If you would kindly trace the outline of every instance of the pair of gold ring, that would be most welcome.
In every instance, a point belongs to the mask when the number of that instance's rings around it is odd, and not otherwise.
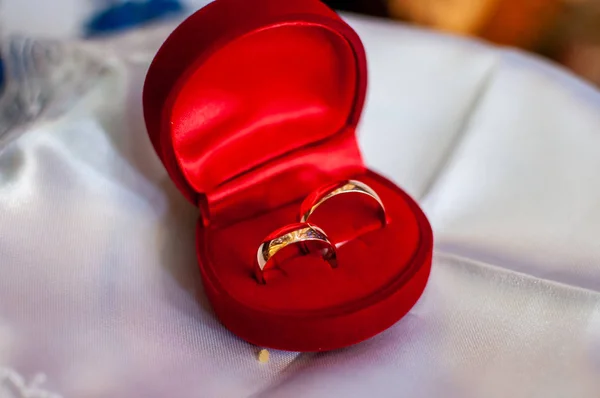
[[[275,267],[273,257],[283,249],[291,245],[298,245],[301,253],[306,254],[313,252],[311,246],[317,248],[323,259],[329,263],[332,268],[337,267],[337,258],[336,247],[322,229],[310,222],[311,215],[325,202],[339,195],[348,193],[365,195],[376,201],[381,213],[384,226],[386,222],[385,208],[378,194],[365,183],[355,180],[347,180],[322,187],[307,196],[300,206],[299,223],[288,225],[275,231],[266,237],[258,248],[255,272],[256,279],[261,283],[265,283],[264,273]]]

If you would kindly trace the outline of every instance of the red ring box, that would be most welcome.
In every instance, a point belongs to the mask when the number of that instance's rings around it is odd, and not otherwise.
[[[166,39],[149,68],[143,92],[144,114],[149,136],[169,175],[186,198],[200,209],[197,236],[198,263],[206,293],[221,323],[240,338],[259,346],[295,351],[325,351],[358,343],[390,327],[409,311],[423,292],[430,271],[433,240],[430,225],[417,204],[395,184],[365,167],[354,134],[362,110],[367,84],[366,56],[359,37],[339,16],[317,0],[217,0],[189,17]],[[300,203],[314,188],[344,179],[356,179],[367,183],[378,193],[386,208],[389,225],[382,228],[372,209],[348,197],[331,206],[324,205],[314,223],[347,242],[338,249],[338,267],[333,269],[318,256],[293,257],[286,262],[285,271],[261,285],[252,277],[258,245],[272,231],[297,220]]]

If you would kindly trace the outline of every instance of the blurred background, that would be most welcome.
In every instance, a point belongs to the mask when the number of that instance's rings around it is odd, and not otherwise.
[[[587,80],[600,86],[600,0],[324,0],[327,4],[336,9],[381,17],[461,35],[472,36],[498,44],[518,47],[541,55],[562,64]],[[2,28],[5,32],[22,34],[32,37],[84,37],[95,36],[128,29],[179,13],[190,12],[206,4],[208,0],[1,0],[0,5]]]
[[[346,0],[329,0],[329,4],[336,8],[350,10],[384,17],[457,34],[477,37],[497,44],[518,47],[544,56],[564,65],[586,79],[600,86],[600,0]]]

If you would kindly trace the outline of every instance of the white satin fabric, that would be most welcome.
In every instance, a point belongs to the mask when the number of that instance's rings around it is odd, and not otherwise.
[[[384,333],[359,345],[329,353],[305,354],[272,351],[267,365],[256,361],[257,348],[237,339],[217,322],[203,294],[195,261],[194,228],[197,212],[175,188],[151,148],[141,116],[141,85],[151,57],[172,27],[157,29],[80,46],[104,61],[108,70],[98,84],[57,120],[32,125],[0,154],[0,397],[257,397],[486,397],[600,397],[600,93],[554,66],[520,53],[350,15],[348,19],[365,43],[370,65],[368,102],[359,133],[367,163],[407,189],[423,206],[435,229],[436,251],[430,282],[421,300],[406,317]]]

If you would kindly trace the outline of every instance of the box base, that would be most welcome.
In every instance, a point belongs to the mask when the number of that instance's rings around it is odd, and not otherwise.
[[[257,248],[264,237],[277,228],[296,221],[300,203],[294,203],[261,215],[224,227],[205,227],[199,222],[197,234],[198,258],[206,293],[222,323],[240,338],[260,346],[291,351],[320,351],[336,349],[360,342],[386,329],[405,315],[419,298],[426,284],[430,269],[433,240],[430,225],[416,203],[405,193],[391,182],[372,171],[350,177],[365,182],[379,194],[386,208],[389,222],[382,229],[372,207],[349,200],[322,212],[317,223],[326,231],[333,230],[336,238],[348,241],[338,249],[338,267],[333,269],[318,256],[302,256],[287,260],[284,271],[276,271],[265,285],[258,284],[252,276]]]

